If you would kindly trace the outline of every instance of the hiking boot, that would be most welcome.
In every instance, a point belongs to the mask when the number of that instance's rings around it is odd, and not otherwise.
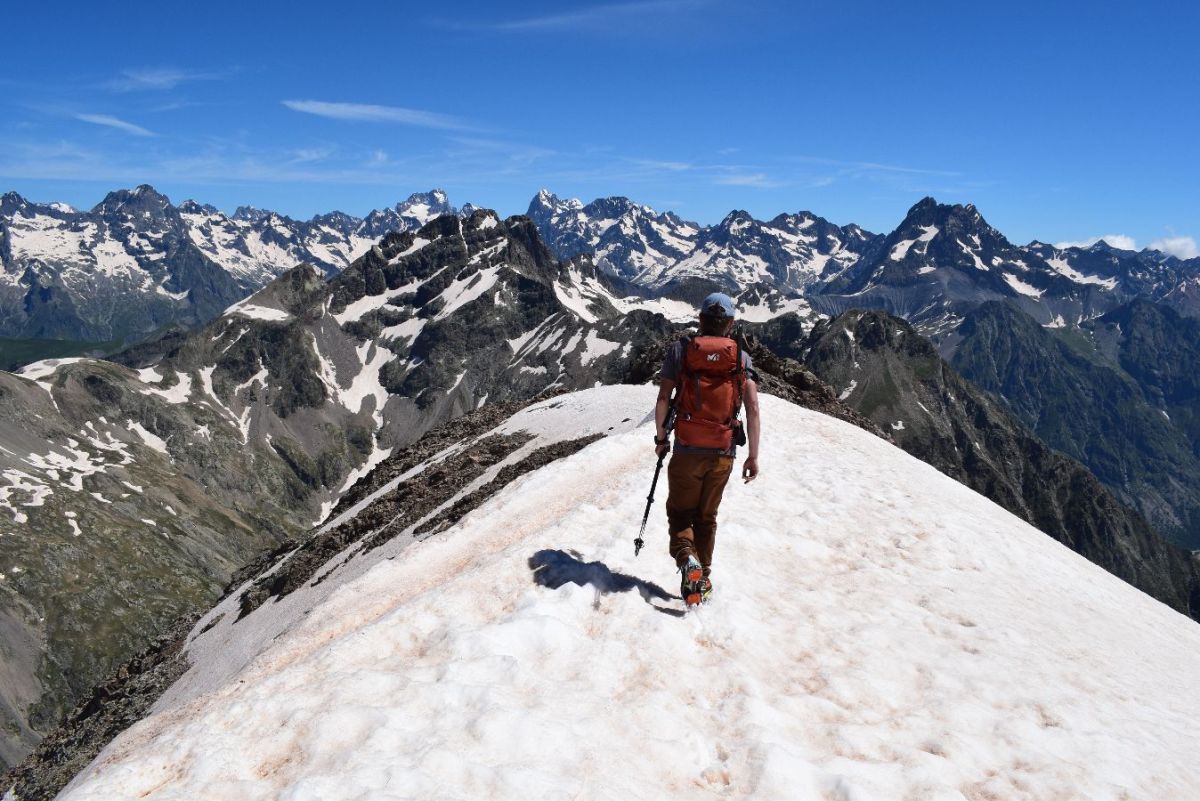
[[[701,580],[700,593],[700,603],[705,604],[711,600],[713,589],[711,580],[706,576]]]
[[[689,556],[685,564],[679,567],[682,575],[681,584],[681,596],[689,607],[701,603],[704,579],[702,566],[694,556]]]

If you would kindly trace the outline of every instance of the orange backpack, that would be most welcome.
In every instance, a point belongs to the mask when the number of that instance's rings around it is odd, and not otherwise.
[[[734,445],[734,426],[740,426],[737,416],[741,408],[745,375],[739,343],[730,338],[713,336],[695,336],[683,340],[676,411],[675,428],[677,441],[685,447],[727,450]]]

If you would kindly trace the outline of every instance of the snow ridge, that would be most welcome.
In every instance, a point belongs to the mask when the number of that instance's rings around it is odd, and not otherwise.
[[[778,798],[1190,798],[1200,791],[1193,761],[1198,738],[1190,710],[1200,707],[1193,663],[1200,641],[1197,627],[944,475],[858,428],[768,397],[762,408],[775,433],[760,480],[726,491],[713,604],[683,618],[671,588],[676,577],[660,538],[635,562],[629,542],[643,503],[647,438],[654,388],[606,387],[535,404],[505,427],[553,437],[555,402],[588,407],[597,425],[634,421],[575,455],[520,478],[446,532],[261,608],[236,625],[220,620],[192,640],[193,668],[147,718],[120,736],[61,796],[73,800],[139,796],[227,798]],[[251,655],[227,646],[229,636],[257,646]],[[661,504],[652,511],[651,532],[665,530]],[[682,708],[694,710],[687,727],[678,725]]]

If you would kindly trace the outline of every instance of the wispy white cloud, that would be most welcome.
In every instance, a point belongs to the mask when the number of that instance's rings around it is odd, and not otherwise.
[[[905,165],[883,163],[870,161],[846,160],[815,156],[791,155],[784,157],[783,161],[836,168],[846,175],[881,174],[951,177],[959,177],[963,174],[957,171],[935,168],[924,168]]]
[[[633,163],[654,170],[661,170],[669,172],[687,172],[695,169],[696,165],[689,162],[636,158],[629,160]]]
[[[1149,244],[1149,248],[1183,259],[1191,259],[1200,257],[1200,250],[1195,239],[1189,236],[1172,236],[1155,240]]]
[[[1106,234],[1106,235],[1075,241],[1066,241],[1055,243],[1055,247],[1062,249],[1072,247],[1087,248],[1101,241],[1105,242],[1110,246],[1117,249],[1134,251],[1138,250],[1135,238],[1122,234]]]
[[[229,70],[212,70],[208,71],[190,70],[173,67],[149,67],[123,70],[118,78],[111,80],[106,84],[110,89],[121,92],[169,90],[187,82],[214,80],[225,78],[230,74]]]
[[[720,185],[753,187],[762,188],[774,188],[782,185],[780,181],[772,180],[767,174],[760,172],[754,173],[737,173],[717,177],[714,182]]]
[[[288,163],[295,164],[310,163],[322,161],[330,157],[336,152],[336,148],[330,147],[326,147],[320,148],[315,147],[311,148],[301,148],[292,151],[293,157]]]
[[[441,21],[442,26],[460,29],[470,29],[515,32],[562,31],[575,30],[584,31],[605,29],[617,26],[624,26],[631,22],[649,17],[690,11],[710,4],[712,0],[647,0],[643,2],[632,2],[605,4],[556,13],[503,21],[471,23]]]
[[[961,171],[939,167],[924,167],[867,160],[842,159],[817,156],[788,154],[762,166],[777,179],[777,185],[818,189],[851,183],[883,186],[907,198],[912,195],[955,196],[970,196],[992,183],[969,178]]]
[[[79,113],[73,116],[80,121],[112,128],[134,135],[142,137],[152,137],[157,135],[153,132],[143,127],[109,115]]]
[[[449,130],[470,130],[471,126],[463,121],[451,116],[429,111],[384,105],[308,100],[285,100],[281,103],[289,109],[299,112],[338,120],[395,123],[420,127]]]

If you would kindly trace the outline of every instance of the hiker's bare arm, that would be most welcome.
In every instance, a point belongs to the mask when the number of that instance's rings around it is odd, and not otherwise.
[[[744,398],[747,420],[747,430],[749,453],[743,468],[743,477],[746,482],[752,481],[758,474],[758,466],[757,461],[759,449],[760,429],[760,415],[756,382],[748,379],[745,384]]]
[[[655,439],[662,441],[666,436],[665,426],[671,397],[676,385],[675,380],[663,379],[660,383],[658,396],[655,409],[655,418],[656,428]],[[661,455],[665,453],[668,445],[664,443],[655,445],[656,454]]]

